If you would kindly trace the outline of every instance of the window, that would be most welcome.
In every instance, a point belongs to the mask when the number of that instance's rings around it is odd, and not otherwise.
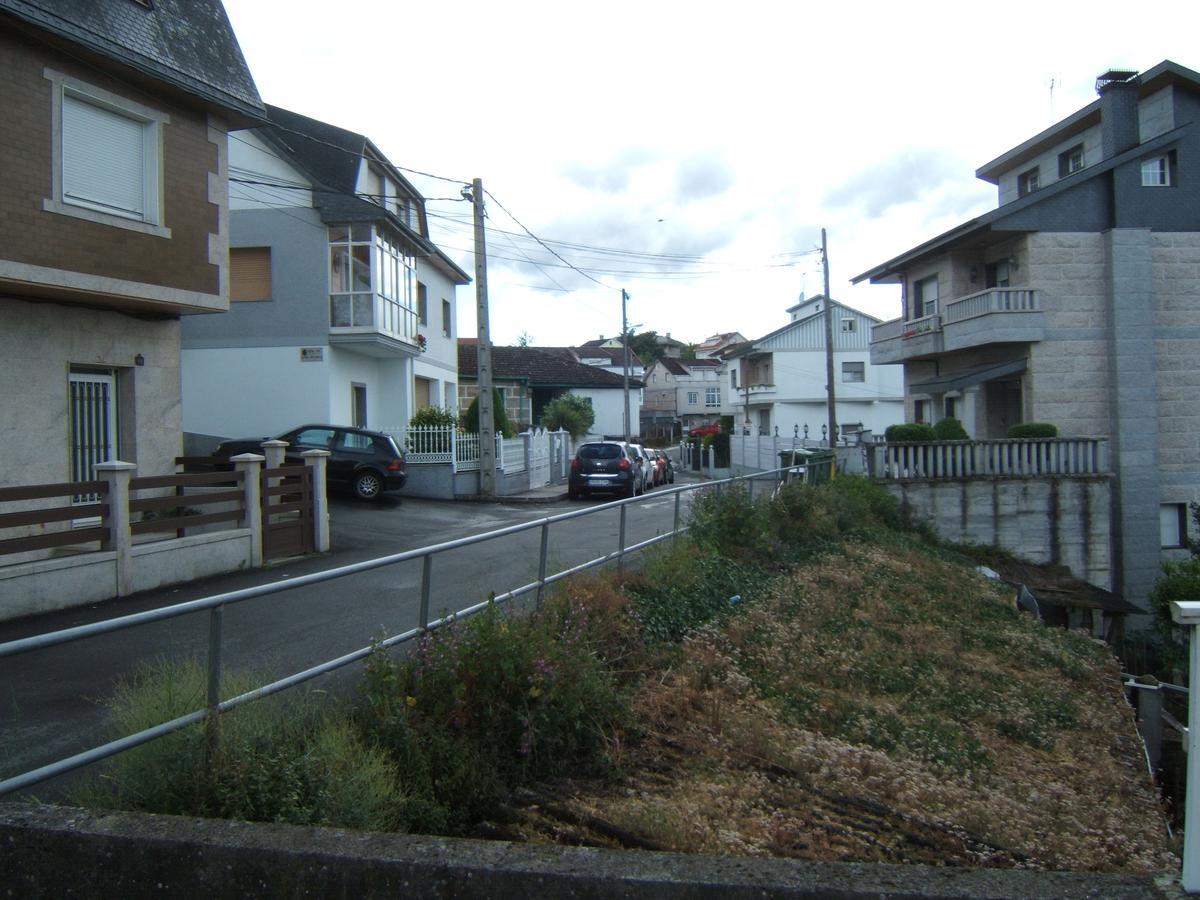
[[[1023,197],[1039,189],[1040,185],[1040,174],[1038,166],[1021,173],[1018,177],[1018,196]]]
[[[442,299],[442,332],[445,337],[453,337],[453,329],[451,304],[448,300]]]
[[[42,74],[52,83],[52,162],[51,195],[43,201],[43,210],[170,238],[170,230],[162,225],[161,173],[162,167],[162,125],[169,123],[168,115],[46,68]]]
[[[861,361],[854,361],[841,363],[842,379],[843,382],[865,382],[865,362]]]
[[[417,284],[417,307],[419,324],[424,325],[428,325],[428,306],[427,289],[426,285],[418,281]]]
[[[256,248],[230,248],[230,300],[235,302],[252,301],[264,301],[272,299],[271,262],[271,251],[269,247]]]
[[[957,398],[948,396],[944,398],[944,416],[947,418],[957,418],[956,412],[957,408]]]
[[[1060,179],[1081,170],[1084,166],[1083,151],[1083,144],[1078,144],[1059,154],[1058,157],[1058,172]]]
[[[715,408],[720,406],[720,392],[718,387],[711,387],[705,389],[705,408]]]
[[[698,392],[694,391],[688,391],[687,394],[687,402],[689,406],[693,406],[698,405]]]
[[[1141,186],[1170,186],[1172,182],[1172,161],[1169,153],[1145,160],[1141,164]]]
[[[928,423],[929,413],[929,400],[915,399],[913,405],[914,413],[914,422],[919,423]]]
[[[851,317],[845,317],[841,319],[841,332],[846,333],[851,333],[856,332],[856,320]]]
[[[1183,503],[1160,504],[1160,546],[1165,549],[1174,549],[1186,547],[1187,531],[1187,504]]]
[[[985,279],[987,288],[1004,287],[1008,287],[1010,283],[1010,265],[1008,260],[1003,260],[989,263],[985,267]]]
[[[382,229],[363,224],[349,226],[331,226],[329,230],[330,248],[330,326],[336,328],[369,328],[391,336],[411,338],[416,336],[415,283],[415,259],[392,235]]]
[[[936,315],[938,307],[938,279],[935,275],[918,281],[914,285],[915,301],[915,318]]]
[[[360,383],[351,383],[352,425],[358,428],[367,428],[367,390],[365,385]]]
[[[737,386],[737,370],[733,368],[730,372],[730,384],[731,388],[736,390]]]

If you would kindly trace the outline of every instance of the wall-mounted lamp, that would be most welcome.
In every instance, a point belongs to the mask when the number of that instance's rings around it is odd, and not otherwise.
[[[134,364],[139,367],[144,366],[145,362],[145,358],[142,354],[138,353],[134,358]]]

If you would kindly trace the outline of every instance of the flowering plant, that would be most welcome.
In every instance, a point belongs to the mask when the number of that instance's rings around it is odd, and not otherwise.
[[[427,348],[427,338],[422,334],[416,334],[416,341],[421,351],[425,352]]]

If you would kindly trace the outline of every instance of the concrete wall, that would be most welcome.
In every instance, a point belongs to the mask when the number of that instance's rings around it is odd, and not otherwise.
[[[118,402],[118,458],[138,463],[140,474],[155,475],[174,473],[174,459],[181,451],[179,321],[130,317],[113,312],[0,297],[0,357],[3,361],[4,389],[0,394],[0,434],[4,434],[0,487],[71,481],[68,373],[73,366],[112,371],[116,373]],[[135,366],[135,356],[142,355],[144,364]]]
[[[1070,568],[1074,575],[1100,587],[1114,591],[1111,523],[1113,496],[1113,479],[1107,476],[1001,479],[980,478],[952,480],[879,482],[912,510],[915,517],[932,525],[940,536],[949,540],[999,546],[1030,562],[1062,564]]]
[[[105,601],[118,595],[116,552],[98,551],[74,556],[47,559],[0,567],[0,620],[7,620]],[[132,548],[133,591],[147,590],[251,567],[253,535],[248,528],[220,532],[139,544]]]
[[[5,852],[0,870],[0,891],[19,897],[107,896],[144,897],[165,893],[216,898],[319,897],[391,898],[410,895],[439,900],[470,897],[515,900],[544,896],[569,900],[759,900],[766,897],[798,900],[871,898],[1104,897],[1113,900],[1154,900],[1165,896],[1151,876],[945,868],[914,865],[848,864],[527,844],[198,819],[130,813],[95,813],[67,807],[0,804],[0,842]]]

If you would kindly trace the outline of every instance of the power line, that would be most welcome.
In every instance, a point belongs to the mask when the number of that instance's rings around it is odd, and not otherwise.
[[[615,290],[572,264],[554,250],[532,232],[519,220],[489,191],[485,190],[485,194],[490,198],[520,227],[532,238],[554,256],[572,269],[598,285],[611,290]]]

